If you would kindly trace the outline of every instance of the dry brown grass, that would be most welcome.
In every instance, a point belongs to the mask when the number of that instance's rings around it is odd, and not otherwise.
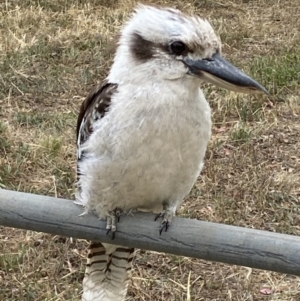
[[[273,94],[272,98],[237,95],[210,87],[204,88],[213,109],[214,133],[207,154],[203,173],[178,214],[200,219],[299,235],[300,166],[299,161],[300,135],[300,33],[300,8],[298,0],[259,0],[177,1],[151,1],[179,7],[186,11],[196,11],[210,19],[224,42],[223,53],[233,62],[244,69],[268,88]],[[0,7],[0,187],[15,190],[72,198],[75,169],[75,123],[79,105],[90,89],[104,77],[112,58],[109,44],[134,4],[132,0],[106,1],[2,0]],[[237,300],[300,301],[300,279],[295,277],[246,268],[139,250],[135,260],[133,278],[129,291],[128,300]],[[75,240],[73,244],[66,238],[16,229],[0,228],[0,299],[4,301],[55,300],[80,300],[87,241]],[[271,295],[262,295],[259,290],[264,287],[272,288]]]

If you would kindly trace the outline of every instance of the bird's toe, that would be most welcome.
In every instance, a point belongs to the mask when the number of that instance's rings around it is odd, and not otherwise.
[[[167,231],[171,224],[174,214],[175,214],[173,210],[165,210],[160,213],[161,214],[156,215],[155,220],[155,222],[158,218],[162,217],[162,221],[161,226],[159,231],[160,235],[161,235],[163,231],[167,232]]]

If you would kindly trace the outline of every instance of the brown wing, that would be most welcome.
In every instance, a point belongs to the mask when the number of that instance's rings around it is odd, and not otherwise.
[[[106,81],[105,80],[102,84],[93,90],[91,92],[84,101],[81,106],[81,107],[77,122],[77,127],[76,131],[77,137],[78,159],[80,159],[81,155],[80,147],[88,138],[92,132],[93,128],[93,123],[103,117],[108,110],[110,105],[112,96],[117,90],[117,84],[113,84]]]

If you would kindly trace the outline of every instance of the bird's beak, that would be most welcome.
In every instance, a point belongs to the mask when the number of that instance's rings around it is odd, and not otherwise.
[[[188,58],[183,59],[183,63],[189,68],[189,74],[195,75],[199,77],[203,80],[207,82],[226,89],[238,92],[244,93],[248,93],[263,92],[269,94],[267,90],[257,82],[248,76],[239,69],[234,66],[218,54],[214,54],[212,58],[209,59],[195,60]]]

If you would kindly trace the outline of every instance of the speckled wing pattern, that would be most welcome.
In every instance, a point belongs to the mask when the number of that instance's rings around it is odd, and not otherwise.
[[[91,92],[84,101],[81,106],[79,115],[78,115],[76,131],[77,137],[78,159],[80,161],[82,154],[80,150],[81,145],[88,139],[92,132],[93,128],[93,124],[100,119],[104,117],[109,108],[113,94],[117,91],[118,84],[107,83],[109,82],[105,81],[93,90]]]
[[[83,285],[83,290],[82,301],[124,301],[127,291],[128,282],[130,278],[131,266],[134,253],[134,249],[96,242],[91,241],[90,243]],[[78,118],[76,131],[77,135],[77,161],[84,160],[84,153],[80,147],[90,138],[93,131],[93,124],[103,118],[109,111],[109,107],[113,96],[117,91],[118,85],[105,81],[91,92],[82,104]],[[77,176],[80,180],[81,175],[77,164]],[[85,187],[78,187],[79,191]]]

